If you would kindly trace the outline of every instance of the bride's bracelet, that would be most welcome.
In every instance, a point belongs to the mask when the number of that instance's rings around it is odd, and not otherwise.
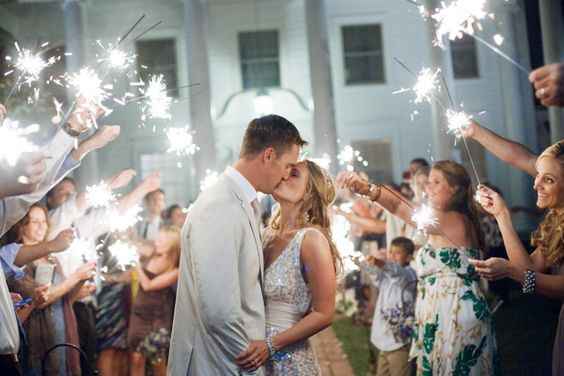
[[[265,341],[268,349],[269,355],[269,357],[271,357],[276,354],[277,350],[274,346],[273,344],[272,337],[270,336],[268,336]]]
[[[382,184],[370,184],[367,196],[369,197],[371,201],[377,201],[380,197],[381,196]]]

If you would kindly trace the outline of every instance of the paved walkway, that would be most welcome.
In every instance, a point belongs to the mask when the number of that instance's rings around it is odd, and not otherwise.
[[[341,348],[341,344],[336,337],[331,327],[329,327],[312,338],[312,344],[318,358],[323,376],[354,376],[354,374],[347,357]]]

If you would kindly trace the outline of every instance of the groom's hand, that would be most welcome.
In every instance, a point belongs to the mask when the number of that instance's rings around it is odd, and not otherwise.
[[[265,363],[269,356],[268,346],[264,340],[260,340],[256,341],[250,341],[248,348],[237,357],[236,360],[237,365],[247,371],[253,371],[261,367]]]

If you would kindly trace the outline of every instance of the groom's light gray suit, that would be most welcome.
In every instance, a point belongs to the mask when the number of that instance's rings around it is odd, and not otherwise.
[[[180,271],[168,365],[168,376],[245,375],[234,362],[235,357],[247,348],[249,341],[265,338],[264,304],[261,286],[263,275],[263,259],[259,228],[247,192],[228,174],[224,173],[216,185],[202,193],[194,204],[182,229]]]

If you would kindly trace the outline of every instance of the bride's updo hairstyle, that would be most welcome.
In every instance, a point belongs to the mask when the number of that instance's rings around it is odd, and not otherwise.
[[[469,175],[463,166],[451,160],[443,160],[433,164],[432,169],[439,171],[443,174],[449,186],[455,190],[446,209],[448,211],[455,211],[464,215],[469,221],[467,229],[471,235],[472,242],[482,250],[485,250],[484,238],[481,229],[479,218],[479,211],[475,199],[475,192]]]
[[[327,172],[315,163],[309,160],[305,160],[309,175],[306,189],[298,218],[301,220],[300,227],[314,227],[321,231],[325,236],[329,244],[333,258],[333,261],[336,271],[341,264],[341,260],[337,249],[332,239],[329,210],[336,197],[336,191],[334,183],[332,179]],[[280,211],[278,210],[274,215],[270,225],[273,229],[279,229]]]
[[[564,208],[550,208],[547,214],[537,230],[532,235],[531,243],[534,248],[539,248],[544,256],[549,266],[557,265],[561,264],[564,257]],[[560,163],[562,177],[564,177],[564,139],[547,148],[538,158],[552,158]],[[559,188],[564,190],[564,187]]]

